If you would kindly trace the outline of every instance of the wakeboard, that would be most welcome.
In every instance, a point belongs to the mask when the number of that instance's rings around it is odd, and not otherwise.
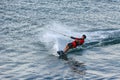
[[[62,51],[57,51],[58,55],[59,55],[59,59],[61,59],[68,60],[67,55]]]

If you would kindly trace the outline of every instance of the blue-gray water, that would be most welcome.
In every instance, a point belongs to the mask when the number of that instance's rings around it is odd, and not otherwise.
[[[0,3],[0,80],[120,80],[120,0],[1,0]],[[65,61],[60,59],[56,55],[56,50],[62,50],[68,42],[73,41],[68,37],[63,36],[61,33],[65,34],[69,36],[81,37],[82,34],[86,34],[87,38],[84,46],[75,49],[68,52],[68,56],[69,60]]]

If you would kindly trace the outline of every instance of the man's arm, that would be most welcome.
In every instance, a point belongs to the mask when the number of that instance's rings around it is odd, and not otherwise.
[[[75,37],[71,36],[70,38],[73,39],[77,39]]]
[[[81,38],[77,38],[72,36],[69,38],[74,39],[81,40]]]

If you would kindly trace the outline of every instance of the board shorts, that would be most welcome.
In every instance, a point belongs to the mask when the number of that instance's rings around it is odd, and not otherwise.
[[[72,43],[68,43],[68,45],[70,49],[73,48],[73,44]]]

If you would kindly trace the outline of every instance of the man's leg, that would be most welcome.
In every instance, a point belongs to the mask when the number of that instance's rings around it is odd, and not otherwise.
[[[64,54],[65,53],[69,50],[69,46],[67,44],[64,50]]]

